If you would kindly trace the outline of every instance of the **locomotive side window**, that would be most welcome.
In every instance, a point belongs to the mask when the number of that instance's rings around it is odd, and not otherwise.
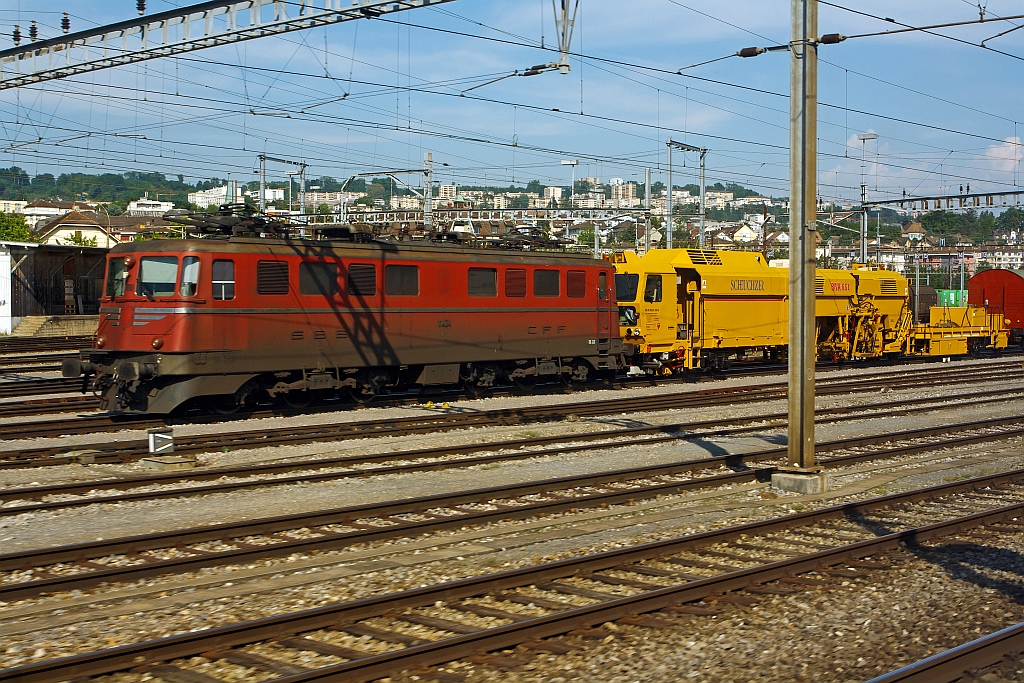
[[[124,293],[125,283],[128,273],[122,257],[116,256],[110,258],[108,262],[108,268],[106,288],[106,296],[110,297],[117,296],[122,296]]]
[[[314,263],[304,262],[299,264],[299,273],[300,295],[319,295],[330,297],[337,295],[339,290],[338,281],[338,266],[333,263]]]
[[[600,300],[604,300],[608,298],[607,285],[607,273],[601,272],[599,276],[598,292]]]
[[[182,296],[196,296],[197,292],[200,262],[199,257],[195,256],[187,256],[183,258],[181,285],[178,292]]]
[[[289,293],[289,273],[288,263],[284,261],[259,261],[257,267],[257,292],[262,295],[283,295]]]
[[[662,280],[662,275],[658,274],[647,275],[645,286],[644,297],[644,301],[650,303],[661,302],[663,289]]]
[[[352,264],[348,266],[348,294],[355,296],[373,296],[377,293],[376,270],[376,266],[367,264]]]
[[[560,293],[559,271],[555,270],[538,270],[534,270],[534,296],[541,297],[558,297]]]
[[[631,273],[617,273],[615,276],[615,292],[618,302],[634,302],[638,293],[639,281],[639,274]]]
[[[488,268],[468,268],[468,294],[472,297],[493,297],[497,296],[497,270]]]
[[[214,260],[212,266],[212,278],[213,296],[214,300],[234,300],[235,292],[234,262],[231,260]]]
[[[165,257],[143,257],[140,261],[137,288],[137,294],[149,297],[164,296],[173,296],[177,287],[178,273],[178,258],[173,256]]]
[[[388,265],[385,269],[385,294],[389,296],[419,296],[419,268],[414,266]]]
[[[512,298],[522,298],[526,296],[527,292],[527,275],[525,269],[507,269],[505,272],[505,296]]]
[[[572,270],[567,271],[566,284],[566,293],[569,298],[584,298],[586,295],[586,271],[579,271]]]

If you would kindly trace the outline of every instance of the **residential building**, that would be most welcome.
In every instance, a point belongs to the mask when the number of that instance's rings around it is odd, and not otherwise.
[[[242,203],[244,199],[241,188],[236,184],[232,182],[234,198],[228,199],[228,187],[224,186],[198,191],[187,195],[188,202],[204,208],[210,206],[217,206],[230,203]]]
[[[612,202],[614,207],[621,208],[633,207],[637,202],[637,198],[636,193],[637,187],[635,183],[629,182],[630,183],[616,184],[612,185]]]
[[[20,214],[24,213],[24,210],[28,203],[27,201],[19,200],[0,200],[0,212],[5,213],[15,213]]]
[[[726,202],[728,206],[736,208],[751,205],[759,205],[770,206],[772,202],[771,198],[760,196],[751,196],[749,197],[743,197]]]
[[[926,236],[926,231],[920,222],[912,222],[902,227],[901,235],[911,241],[916,242],[922,239]]]
[[[269,202],[276,201],[281,201],[287,199],[287,188],[264,188],[265,201]],[[255,190],[249,190],[245,192],[245,195],[253,199],[258,201],[259,195],[259,189]]]
[[[609,184],[613,187],[618,185],[622,185],[625,183],[625,179],[616,177],[609,180]]]
[[[543,193],[543,198],[550,201],[552,198],[556,201],[561,201],[563,194],[563,187],[549,186],[544,188]]]
[[[391,208],[397,210],[402,210],[417,211],[422,209],[423,201],[422,199],[413,195],[404,195],[400,196],[391,196]]]
[[[85,210],[92,210],[96,208],[96,204],[92,202],[82,201],[65,202],[61,201],[35,200],[24,207],[22,212],[31,228],[41,220],[48,221],[57,217],[62,216],[70,211]]]
[[[585,182],[592,188],[597,188],[600,184],[600,177],[584,177],[579,180]]]
[[[507,194],[497,194],[493,196],[492,204],[493,202],[493,208],[499,210],[508,209],[510,204],[511,200]]]
[[[133,216],[161,216],[174,208],[173,202],[163,202],[146,199],[145,198],[130,202],[127,206],[126,215]]]
[[[726,208],[727,204],[734,199],[734,192],[712,191],[706,191],[705,196],[705,205],[707,208],[722,209]]]
[[[72,210],[61,216],[44,223],[35,230],[36,237],[44,244],[87,246],[85,243],[102,248],[111,248],[119,242],[118,238],[93,218],[80,211]]]
[[[439,185],[439,198],[444,199],[453,200],[457,197],[458,193],[457,185],[453,184],[448,185]]]

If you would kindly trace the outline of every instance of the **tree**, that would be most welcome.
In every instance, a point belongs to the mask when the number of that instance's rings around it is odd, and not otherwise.
[[[538,180],[532,180],[527,184],[526,188],[526,192],[539,195],[543,193],[545,186],[541,184]]]
[[[586,225],[582,227],[577,235],[577,244],[587,246],[593,246],[595,235],[595,229],[593,225]]]
[[[63,240],[62,244],[68,246],[91,247],[98,247],[98,239],[95,237],[85,237],[80,233],[76,233],[69,236]]]
[[[523,194],[513,197],[509,205],[513,209],[522,209],[529,208],[529,199],[527,195]]]
[[[120,201],[114,201],[116,202],[111,202],[104,207],[109,216],[119,216],[124,214],[127,208],[127,203]]]
[[[331,210],[328,204],[322,203],[316,208],[316,213],[322,215],[327,215],[331,213]]]
[[[38,242],[38,240],[33,234],[31,230],[28,226],[24,217],[19,214],[0,212],[0,241],[27,242]]]

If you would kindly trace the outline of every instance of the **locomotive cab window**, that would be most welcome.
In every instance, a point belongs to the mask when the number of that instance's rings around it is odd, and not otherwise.
[[[525,269],[514,269],[510,268],[505,271],[505,296],[511,298],[521,298],[526,297],[527,291],[527,273]]]
[[[567,272],[566,281],[566,293],[569,298],[584,298],[586,295],[586,271],[581,271],[571,270]]]
[[[662,275],[658,274],[647,275],[645,286],[644,297],[644,301],[650,303],[661,302],[663,297],[663,292]]]
[[[617,273],[614,277],[615,293],[618,302],[634,302],[638,293],[639,281],[639,274],[631,273]]]
[[[385,267],[385,294],[389,296],[419,296],[419,268],[415,266],[389,265]]]
[[[200,260],[198,256],[187,256],[183,258],[181,285],[180,283],[179,295],[189,297],[196,296],[198,287]]]
[[[233,260],[214,260],[212,266],[212,278],[213,300],[232,300],[235,296],[235,287],[234,264]]]
[[[123,296],[128,272],[123,260],[120,256],[114,256],[109,259],[106,287],[106,297]]]
[[[376,266],[368,264],[350,264],[348,267],[348,293],[353,296],[373,296],[377,294]]]
[[[177,287],[178,275],[178,258],[171,256],[163,256],[159,257],[144,257],[140,260],[136,294],[149,297],[160,297],[173,296]]]
[[[262,295],[283,295],[289,293],[289,272],[288,263],[284,261],[259,261],[257,265],[257,292]]]
[[[559,271],[555,270],[538,270],[534,270],[534,296],[539,297],[558,297],[560,293],[559,280]]]
[[[468,295],[472,297],[493,297],[497,296],[497,270],[488,268],[468,268]]]
[[[299,273],[300,295],[319,295],[327,297],[334,297],[339,292],[338,279],[338,266],[333,263],[302,262],[299,267]]]

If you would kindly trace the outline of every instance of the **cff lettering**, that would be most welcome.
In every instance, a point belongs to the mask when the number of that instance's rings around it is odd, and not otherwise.
[[[730,289],[733,291],[762,291],[766,288],[763,280],[730,280]]]

